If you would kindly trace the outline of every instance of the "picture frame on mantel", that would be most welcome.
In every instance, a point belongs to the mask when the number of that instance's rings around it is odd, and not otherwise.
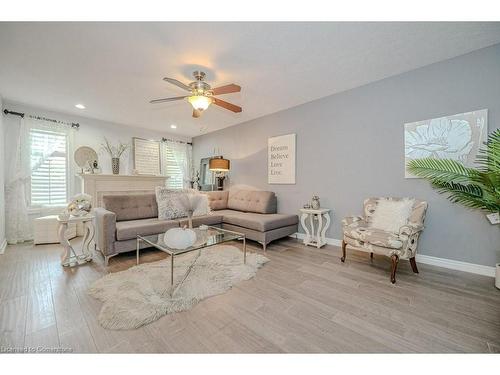
[[[268,138],[268,184],[296,184],[296,133],[291,134],[283,135]]]
[[[161,175],[161,166],[160,145],[160,141],[151,140],[135,137],[132,138],[133,150],[133,157],[134,173],[140,175],[152,175],[156,176]]]

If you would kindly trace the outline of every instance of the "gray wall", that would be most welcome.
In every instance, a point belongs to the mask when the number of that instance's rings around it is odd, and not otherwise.
[[[483,214],[452,204],[430,188],[425,180],[404,178],[404,123],[485,108],[489,110],[489,132],[500,127],[500,45],[495,46],[389,78],[209,134],[193,138],[195,164],[202,157],[210,156],[214,147],[231,160],[230,185],[246,185],[277,192],[280,212],[294,213],[315,194],[320,195],[322,206],[333,208],[333,223],[326,236],[341,239],[341,218],[350,214],[360,214],[363,199],[370,196],[412,196],[430,202],[426,224],[419,250],[422,254],[491,266],[500,260],[500,227],[490,225]],[[297,133],[297,176],[295,185],[267,185],[267,137],[289,133]]]
[[[3,113],[0,113],[0,167],[0,253],[2,250],[3,246],[5,243],[5,206],[4,183],[5,156],[4,153],[4,133]],[[0,95],[0,109],[2,109],[2,98]]]

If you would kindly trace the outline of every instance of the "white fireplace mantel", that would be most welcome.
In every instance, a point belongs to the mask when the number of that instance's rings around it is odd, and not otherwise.
[[[102,207],[102,197],[105,195],[131,194],[134,193],[149,193],[154,191],[157,186],[164,186],[168,177],[166,176],[142,175],[129,175],[97,174],[78,174],[82,182],[81,191],[92,196],[92,207]]]

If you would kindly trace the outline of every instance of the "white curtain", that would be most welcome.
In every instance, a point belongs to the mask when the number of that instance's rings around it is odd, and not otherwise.
[[[179,170],[182,175],[182,180],[183,188],[190,188],[190,181],[193,177],[192,158],[192,145],[186,143],[182,143],[173,141],[164,141],[163,144],[163,155],[164,155],[163,159],[164,163],[175,163],[175,165]],[[168,168],[164,165],[163,169],[164,173],[168,175]],[[171,155],[174,157],[167,158],[166,155]]]
[[[32,230],[28,220],[29,192],[31,173],[30,162],[29,129],[25,119],[16,117],[17,123],[13,121],[6,126],[5,139],[5,147],[6,169],[5,182],[6,220],[6,239],[9,244],[14,244],[32,239]]]
[[[6,229],[6,239],[9,244],[14,244],[33,239],[33,234],[32,223],[29,216],[31,175],[33,169],[37,167],[43,161],[43,157],[38,160],[34,161],[32,166],[30,143],[30,130],[33,128],[60,132],[68,135],[68,153],[67,158],[71,154],[72,138],[73,131],[70,126],[63,124],[59,124],[47,121],[29,118],[11,117],[6,127],[5,138],[5,149],[6,169],[5,173]],[[44,157],[51,153],[49,144]]]

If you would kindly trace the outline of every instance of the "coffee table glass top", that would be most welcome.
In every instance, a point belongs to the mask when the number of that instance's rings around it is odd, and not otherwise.
[[[194,228],[192,229],[196,234],[196,242],[191,246],[185,249],[173,249],[167,246],[164,241],[164,233],[156,235],[137,235],[137,238],[161,250],[174,255],[185,253],[207,247],[230,241],[244,238],[244,234],[231,231],[215,227],[208,226],[207,229]]]

